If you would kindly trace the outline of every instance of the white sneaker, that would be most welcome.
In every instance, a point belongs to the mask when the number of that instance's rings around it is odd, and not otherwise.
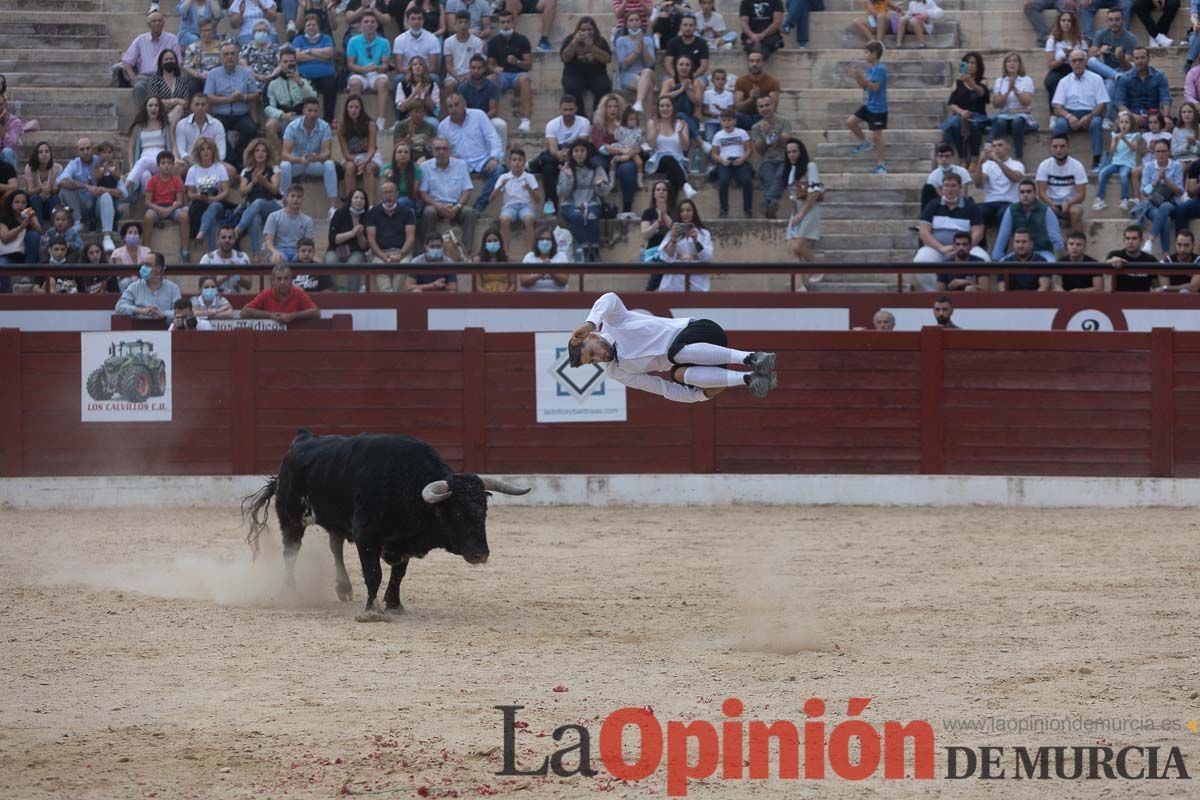
[[[691,199],[695,197],[698,193],[696,189],[692,187],[690,183],[685,183],[683,187],[683,193],[686,199]]]
[[[110,234],[106,233],[103,238],[102,245],[104,252],[109,253],[116,249]]]
[[[635,221],[639,219],[638,215],[633,212],[622,212],[618,214],[617,219],[623,221]]]
[[[712,148],[712,144],[706,141],[701,140],[700,145],[704,153],[708,154],[711,153]]]
[[[1174,45],[1174,41],[1165,35],[1160,33],[1155,37],[1155,41],[1162,47],[1170,47]]]
[[[1113,126],[1112,120],[1106,116],[1102,123],[1102,130],[1111,130]]]
[[[289,20],[286,27],[287,33],[293,37],[297,32],[296,24],[294,20]]]
[[[1107,204],[1105,200],[1097,198],[1091,207],[1092,211],[1099,211],[1103,210],[1107,208]]]
[[[524,133],[529,133],[531,130],[531,124],[529,118],[521,118],[520,123],[518,127],[518,131]]]
[[[328,219],[331,220],[338,210],[336,206],[331,205],[328,211]],[[333,201],[336,202],[336,199]]]
[[[1147,254],[1153,254],[1153,239],[1148,239],[1142,244],[1141,251]]]
[[[1128,199],[1122,199],[1119,204],[1119,207],[1123,210],[1128,211],[1131,207],[1131,201]]]
[[[385,127],[385,123],[384,118],[381,116],[377,117],[375,122],[378,130],[382,132]]]
[[[640,101],[636,101],[632,107],[635,112],[640,114],[644,112],[644,107]]]

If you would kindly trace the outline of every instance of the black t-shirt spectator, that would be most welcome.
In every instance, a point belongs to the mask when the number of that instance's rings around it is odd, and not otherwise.
[[[307,292],[320,291],[330,291],[333,287],[333,282],[331,277],[327,275],[314,275],[305,273],[295,272],[292,284],[303,289]],[[304,264],[300,263],[291,264],[293,271],[303,269]]]
[[[781,0],[742,0],[739,9],[739,17],[748,17],[750,30],[756,34],[768,28],[772,22],[776,12],[782,13],[784,9]]]
[[[976,83],[980,93],[973,91],[966,86],[962,80],[957,80],[953,91],[949,98],[948,103],[970,112],[987,115],[990,98],[990,91],[987,86],[981,83]]]
[[[274,194],[267,188],[257,183],[252,183],[250,191],[244,196],[247,203],[260,199],[278,200],[280,195]],[[247,168],[242,171],[241,175],[243,183],[251,181],[253,173],[253,169]],[[276,171],[274,167],[267,167],[265,171],[265,176],[268,180],[272,178]]]
[[[328,241],[328,252],[335,252],[338,246],[335,238],[339,235],[349,232],[354,228],[356,221],[355,217],[345,208],[339,208],[329,222]],[[351,252],[361,251],[356,239],[352,239],[342,244],[351,248]],[[362,216],[364,228],[369,224],[369,208]]]
[[[497,33],[488,39],[487,54],[504,72],[524,72],[528,71],[518,64],[508,63],[508,55],[514,56],[519,63],[524,55],[531,54],[531,46],[529,40],[521,34],[515,32],[510,36],[506,37]]]
[[[415,225],[415,218],[412,212],[408,208],[398,205],[390,216],[383,210],[381,205],[376,205],[367,212],[365,227],[376,227],[376,243],[381,250],[398,250],[403,248],[406,242],[406,234],[405,229],[407,225]]]
[[[563,74],[588,79],[595,75],[607,75],[607,65],[596,61],[589,56],[584,61],[582,56],[578,54],[569,62],[563,63]],[[602,37],[594,35],[593,42],[602,50],[611,56],[612,51],[608,42]],[[573,37],[566,37],[560,49],[560,56],[569,45]]]
[[[1150,292],[1156,281],[1156,276],[1145,274],[1129,274],[1129,267],[1124,267],[1113,272],[1113,292]],[[1139,251],[1136,256],[1130,256],[1123,248],[1110,251],[1106,257],[1106,261],[1115,258],[1121,258],[1128,262],[1158,264],[1158,260],[1149,254]]]
[[[470,80],[458,84],[457,91],[466,100],[467,108],[483,111],[487,114],[490,110],[490,101],[494,99],[499,106],[500,93],[495,81],[485,78],[481,87],[476,87]]]
[[[692,63],[694,73],[699,67],[701,62],[710,58],[708,45],[702,37],[695,35],[691,44],[685,42],[678,36],[670,40],[665,48],[665,53],[673,59],[677,59],[682,55],[688,56]]]
[[[5,184],[17,178],[17,171],[6,161],[0,159],[0,184]]]
[[[1193,254],[1190,260],[1180,257],[1179,254],[1168,254],[1163,257],[1163,263],[1174,265],[1181,268],[1180,274],[1172,274],[1168,276],[1168,282],[1170,286],[1186,285],[1191,282],[1191,274],[1182,272],[1182,268],[1191,267],[1196,271],[1200,271],[1195,265],[1200,265],[1200,255]]]
[[[945,284],[949,291],[949,284],[956,279],[966,277],[965,274],[938,274],[937,278],[938,282]],[[946,263],[950,264],[978,262],[983,263],[985,259],[973,255],[970,255],[964,260],[949,259]]]
[[[1032,274],[1012,274],[1005,277],[1005,287],[1007,291],[1038,291],[1040,275]],[[1026,262],[1017,258],[1015,253],[1010,253],[1001,259],[1001,263],[1019,264],[1024,263],[1046,263],[1046,259],[1034,251]]]
[[[1097,276],[1092,274],[1068,273],[1062,274],[1062,286],[1065,291],[1071,291],[1079,289],[1092,289],[1094,286],[1094,278]],[[1065,258],[1059,261],[1064,264],[1089,262],[1090,263],[1097,263],[1094,258],[1085,254],[1078,262],[1073,262]]]
[[[646,248],[650,248],[659,246],[666,236],[669,231],[669,227],[665,228],[659,227],[647,242]],[[653,207],[649,207],[643,213],[640,219],[644,222],[655,222],[659,219],[658,211]]]
[[[1187,179],[1200,180],[1200,159],[1191,162],[1188,168],[1185,177]]]

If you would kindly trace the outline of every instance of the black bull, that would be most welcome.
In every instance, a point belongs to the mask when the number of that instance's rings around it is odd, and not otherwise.
[[[383,597],[387,611],[403,611],[398,592],[410,558],[423,558],[429,551],[441,548],[474,564],[486,563],[489,553],[486,535],[487,496],[490,491],[519,495],[529,492],[497,479],[466,473],[454,473],[431,445],[413,437],[396,435],[317,436],[303,429],[299,431],[277,472],[263,489],[243,500],[243,515],[251,520],[247,541],[257,556],[258,538],[267,525],[269,502],[273,496],[282,534],[287,584],[294,586],[294,566],[306,526],[315,522],[326,530],[337,567],[336,595],[343,601],[352,600],[352,590],[343,560],[343,542],[348,540],[356,544],[367,590],[366,610],[373,611],[382,576],[381,559],[391,565],[390,581]]]

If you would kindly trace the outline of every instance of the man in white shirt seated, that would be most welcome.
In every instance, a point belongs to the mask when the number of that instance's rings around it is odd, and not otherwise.
[[[1087,53],[1082,50],[1074,50],[1068,55],[1071,71],[1058,84],[1052,100],[1054,114],[1053,131],[1056,135],[1087,130],[1091,134],[1092,172],[1097,173],[1104,147],[1103,134],[1103,121],[1110,98],[1103,78],[1087,69]]]

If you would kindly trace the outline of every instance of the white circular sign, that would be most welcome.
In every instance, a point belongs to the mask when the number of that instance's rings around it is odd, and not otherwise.
[[[1076,313],[1068,321],[1065,329],[1073,331],[1114,331],[1113,322],[1105,312],[1094,309],[1086,309]]]

